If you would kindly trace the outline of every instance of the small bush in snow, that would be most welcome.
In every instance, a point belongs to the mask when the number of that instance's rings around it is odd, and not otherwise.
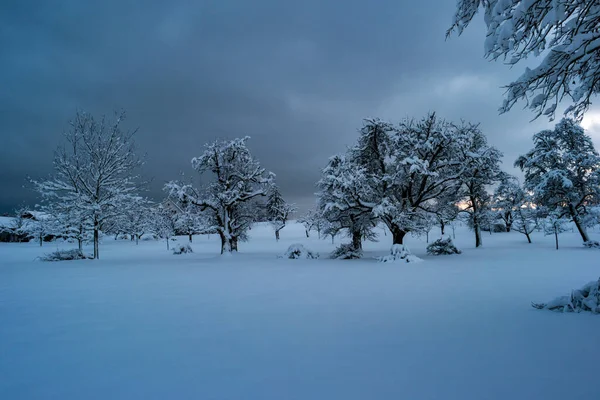
[[[307,249],[301,244],[291,244],[287,250],[281,258],[296,259],[317,259],[320,255]]]
[[[45,254],[39,258],[43,261],[58,261],[77,260],[92,258],[86,255],[78,249],[71,249],[69,250],[58,250],[51,253]]]
[[[419,262],[423,260],[411,254],[410,250],[406,246],[399,244],[394,244],[391,248],[391,254],[380,258],[379,259],[380,262],[404,262],[408,263],[413,262]]]
[[[532,303],[532,307],[539,309],[545,309],[564,312],[575,312],[588,311],[596,314],[600,313],[600,279],[597,281],[593,281],[587,284],[578,290],[573,290],[570,295],[559,297],[547,303]]]
[[[591,241],[591,240],[583,243],[584,247],[589,248],[600,248],[600,242],[596,241]]]
[[[361,249],[356,249],[350,244],[342,244],[338,247],[331,253],[330,258],[335,259],[357,259],[362,257],[363,253]]]
[[[173,254],[176,255],[191,253],[193,253],[193,251],[190,245],[188,244],[183,244],[179,243],[175,245],[173,249]]]
[[[427,254],[432,255],[440,255],[457,254],[461,254],[461,252],[453,243],[451,237],[446,239],[439,239],[433,242],[427,246]]]

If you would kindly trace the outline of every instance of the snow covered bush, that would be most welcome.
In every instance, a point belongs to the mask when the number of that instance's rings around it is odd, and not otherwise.
[[[547,303],[532,303],[532,306],[537,309],[545,309],[564,312],[574,312],[589,311],[595,314],[600,313],[600,278],[596,281],[590,282],[578,290],[573,290],[570,295],[559,297]]]
[[[291,244],[287,250],[280,258],[297,259],[317,259],[319,256],[319,254],[311,251],[306,248],[301,244]]]
[[[362,257],[363,253],[361,249],[356,249],[352,244],[348,243],[346,244],[342,244],[338,247],[331,253],[330,258],[335,259],[357,259]]]
[[[380,258],[379,259],[380,262],[404,262],[408,263],[415,262],[419,262],[423,260],[411,254],[410,250],[406,246],[398,244],[394,244],[391,248],[391,254]]]
[[[433,242],[427,246],[427,254],[432,255],[462,254],[461,252],[454,244],[451,238],[445,239],[439,239]]]
[[[583,243],[584,247],[589,248],[600,248],[600,242],[596,241],[594,241],[590,240]]]
[[[81,251],[78,249],[72,249],[68,250],[57,250],[51,253],[47,253],[39,258],[43,261],[57,261],[78,260],[92,258],[87,256]]]
[[[191,253],[193,253],[193,251],[190,245],[188,244],[177,243],[173,248],[173,254],[176,255]]]

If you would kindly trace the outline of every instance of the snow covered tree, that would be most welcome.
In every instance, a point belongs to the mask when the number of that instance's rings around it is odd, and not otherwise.
[[[360,198],[361,205],[372,207],[374,215],[386,224],[392,234],[393,244],[402,244],[405,236],[408,232],[423,232],[427,224],[427,215],[434,214],[435,200],[443,197],[456,187],[457,180],[461,177],[463,164],[459,158],[459,149],[467,145],[475,127],[466,123],[459,126],[440,120],[433,113],[419,121],[405,120],[397,128],[388,123],[377,120],[366,120],[356,145],[350,151],[353,158],[364,170],[365,179],[369,187],[366,198]]]
[[[329,162],[322,172],[322,176],[317,185],[318,189],[317,198],[319,213],[328,223],[327,233],[334,237],[341,231],[346,231],[351,239],[351,245],[354,250],[362,250],[363,237],[373,241],[376,237],[374,230],[376,224],[372,206],[366,205],[363,200],[371,196],[370,191],[371,190],[366,173],[366,169],[343,156],[338,155],[330,158]]]
[[[529,243],[531,243],[531,234],[538,226],[538,212],[533,205],[533,200],[530,194],[523,189],[516,177],[503,173],[500,178],[500,182],[494,193],[493,202],[492,206],[504,223],[508,233],[512,228],[516,231],[525,235]]]
[[[531,238],[531,234],[538,228],[540,223],[539,212],[533,205],[530,194],[523,192],[522,204],[514,209],[514,216],[513,229],[516,231],[525,235],[529,243],[532,243]]]
[[[121,214],[116,222],[115,227],[116,233],[125,233],[131,236],[131,240],[135,240],[137,246],[139,239],[146,233],[150,231],[151,208],[151,204],[149,200],[140,196],[131,196],[129,200],[123,204],[123,208]]]
[[[487,145],[487,140],[485,136],[476,126],[472,126],[470,139],[468,144],[458,149],[459,157],[463,164],[463,168],[459,179],[462,185],[460,192],[461,196],[464,200],[465,207],[460,211],[467,214],[468,218],[468,223],[475,233],[476,248],[482,245],[481,234],[482,220],[489,219],[491,208],[491,197],[487,191],[487,187],[497,181],[500,173],[500,165],[502,154],[495,147]],[[492,227],[492,222],[490,219],[487,223],[491,233]]]
[[[305,214],[298,218],[298,222],[304,226],[305,230],[305,234],[308,239],[310,236],[310,231],[314,229],[318,231],[318,237],[320,240],[320,233],[322,224],[320,215],[317,210],[311,209]]]
[[[137,177],[133,172],[142,165],[142,161],[135,154],[133,139],[135,132],[124,132],[120,127],[125,117],[124,113],[117,114],[112,122],[103,117],[98,121],[89,114],[78,112],[74,120],[70,123],[71,129],[64,134],[67,144],[56,151],[54,162],[55,174],[48,180],[34,182],[35,187],[48,203],[61,203],[65,208],[74,209],[83,219],[89,219],[92,224],[94,248],[93,258],[99,258],[99,243],[100,233],[105,224],[117,217],[123,209],[122,205],[138,190]]]
[[[543,227],[545,235],[555,235],[555,244],[557,251],[559,248],[558,235],[568,229],[567,222],[568,222],[560,213],[556,212],[550,212],[544,219],[544,223]]]
[[[39,212],[29,212],[33,216],[30,218],[26,218],[20,229],[20,233],[24,234],[30,239],[37,241],[41,247],[46,237],[51,236],[55,236],[57,226],[51,215]]]
[[[567,109],[567,113],[573,113],[576,119],[580,119],[591,103],[591,97],[600,91],[600,32],[598,28],[600,17],[600,3],[596,0],[459,0],[453,23],[447,34],[457,31],[459,36],[472,20],[481,7],[484,11],[484,19],[487,29],[485,44],[485,54],[487,58],[508,60],[509,65],[514,65],[532,54],[536,56],[545,53],[544,57],[540,64],[533,69],[526,68],[525,72],[515,81],[509,84],[506,97],[500,111],[505,113],[518,101],[522,99],[526,101],[529,108],[535,112],[537,117],[543,114],[553,118],[558,102],[567,97],[571,99],[572,105]]]
[[[573,221],[584,242],[589,242],[589,237],[582,219],[587,213],[587,208],[598,203],[600,192],[600,156],[595,150],[591,139],[577,123],[570,119],[562,119],[553,130],[545,130],[533,135],[534,148],[516,160],[515,165],[525,172],[525,188],[533,193],[533,199],[536,205],[546,207],[550,213],[557,213],[559,218],[568,217]]]
[[[176,235],[176,219],[177,217],[175,211],[167,208],[160,204],[150,211],[151,217],[149,221],[149,229],[160,238],[166,240],[167,250],[170,249],[169,241]]]
[[[498,217],[504,222],[507,232],[510,232],[514,219],[514,211],[522,202],[523,192],[516,177],[513,176],[506,173],[501,173],[499,176],[499,183],[494,192],[492,203],[492,207],[498,213]]]
[[[204,217],[195,205],[187,202],[184,202],[177,207],[176,220],[176,225],[177,231],[188,236],[189,243],[192,243],[194,234],[204,233],[206,222]]]
[[[195,188],[190,184],[184,184],[177,182],[171,182],[166,185],[166,189],[174,200],[189,202],[207,215],[208,225],[207,230],[215,230],[221,238],[221,253],[230,253],[238,250],[238,242],[246,239],[249,226],[256,218],[253,208],[252,200],[260,196],[266,196],[271,183],[274,177],[272,173],[268,173],[251,154],[246,144],[248,137],[226,141],[216,141],[207,145],[203,154],[193,159],[192,164],[193,168],[201,174],[211,173],[214,179],[207,185],[200,190]]]
[[[457,190],[446,193],[446,195],[432,201],[431,209],[434,210],[435,218],[440,228],[441,237],[444,237],[446,231],[446,227],[452,224],[457,218],[460,211],[457,204],[457,197],[456,193],[458,190],[457,186]]]
[[[274,228],[276,240],[278,241],[280,237],[280,231],[285,227],[288,220],[292,213],[296,211],[295,205],[286,203],[281,194],[277,185],[272,184],[269,190],[268,197],[265,207],[266,209],[267,218],[273,227]]]

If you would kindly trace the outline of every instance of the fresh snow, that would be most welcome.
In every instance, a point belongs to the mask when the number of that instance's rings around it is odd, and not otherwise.
[[[464,254],[449,256],[427,256],[424,238],[405,237],[411,252],[425,261],[416,264],[378,263],[376,258],[390,253],[391,235],[381,236],[379,243],[365,243],[363,260],[330,260],[325,257],[341,243],[341,238],[318,240],[315,231],[306,239],[303,225],[290,222],[277,242],[268,223],[251,228],[249,242],[240,243],[240,252],[229,257],[220,256],[219,236],[194,236],[193,253],[174,256],[163,241],[115,241],[108,237],[103,238],[101,259],[47,263],[34,259],[38,256],[70,245],[50,243],[0,244],[0,399],[276,399],[379,399],[510,400],[598,398],[599,316],[588,313],[559,313],[531,308],[531,301],[543,302],[566,293],[600,277],[599,250],[584,248],[576,231],[560,234],[561,250],[554,250],[554,238],[535,231],[530,245],[520,233],[483,234],[483,247],[475,250],[473,233],[458,227],[455,243]],[[292,243],[301,243],[325,256],[319,260],[291,260],[278,258]]]

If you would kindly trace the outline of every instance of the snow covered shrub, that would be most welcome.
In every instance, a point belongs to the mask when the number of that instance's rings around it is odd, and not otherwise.
[[[317,259],[320,255],[307,249],[301,244],[291,244],[287,250],[280,258],[297,259]]]
[[[193,253],[193,251],[190,245],[188,244],[177,243],[174,247],[173,250],[173,254],[176,255],[191,253]]]
[[[405,246],[401,244],[394,244],[391,248],[391,254],[380,258],[379,259],[380,262],[404,262],[408,263],[413,262],[419,262],[423,260],[411,254],[410,250]]]
[[[331,253],[330,258],[335,259],[357,259],[362,257],[363,253],[361,249],[354,248],[352,244],[348,243],[349,244],[342,244],[338,247]]]
[[[456,248],[451,238],[445,239],[439,239],[433,242],[427,246],[427,254],[432,255],[462,254],[460,250]]]
[[[92,258],[86,255],[78,249],[71,249],[69,250],[57,250],[51,253],[45,254],[39,258],[43,261],[56,261],[77,260]]]
[[[600,242],[596,241],[594,241],[590,240],[583,243],[584,247],[589,248],[600,248]]]
[[[600,313],[600,278],[596,281],[590,282],[578,290],[573,290],[570,295],[559,297],[547,303],[532,303],[532,307],[539,309],[545,309],[564,312],[574,312],[589,311],[596,314]]]

